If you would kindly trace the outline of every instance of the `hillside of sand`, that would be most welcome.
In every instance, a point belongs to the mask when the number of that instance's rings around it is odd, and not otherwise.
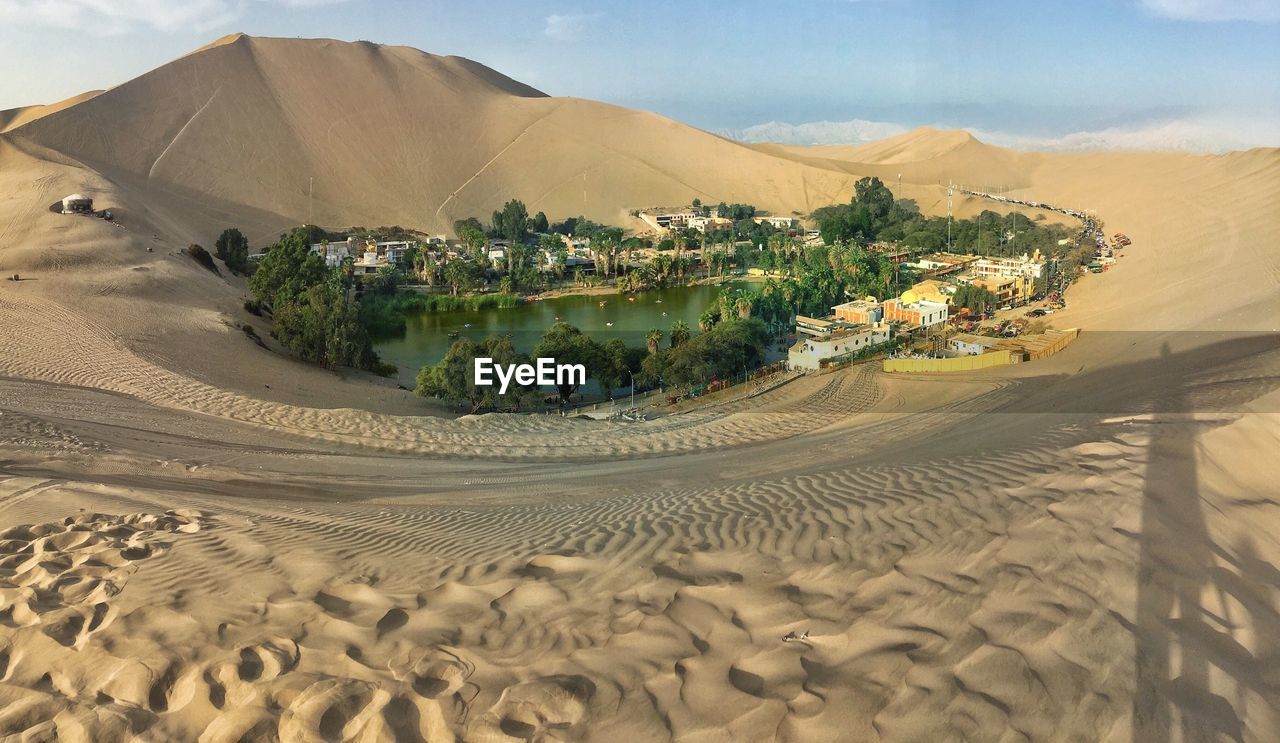
[[[928,127],[921,127],[896,136],[860,145],[801,146],[769,144],[751,145],[756,150],[821,167],[845,171],[859,176],[874,175],[895,186],[900,180],[904,184],[944,186],[953,183],[988,192],[1003,192],[1026,187],[1032,182],[1029,175],[1043,155],[1037,153],[1020,153],[988,145],[967,132],[959,130],[939,130]]]
[[[89,91],[53,104],[36,105],[17,108],[0,111],[0,133],[14,129],[47,115],[78,104],[101,93],[103,91]]]
[[[29,280],[0,283],[0,631],[0,737],[69,741],[972,740],[1274,740],[1280,736],[1280,466],[1267,453],[1280,446],[1280,253],[1280,152],[1264,150],[1208,158],[1165,154],[996,157],[992,169],[1019,164],[1017,195],[1095,211],[1135,244],[1110,272],[1081,279],[1055,323],[1085,331],[1057,357],[1017,367],[943,377],[883,374],[872,364],[804,378],[758,397],[640,423],[533,416],[429,418],[405,392],[300,365],[252,342],[240,329],[242,280],[206,272],[179,252],[189,240],[212,240],[202,224],[272,224],[264,206],[179,190],[162,152],[155,175],[143,176],[46,137],[74,107],[0,136],[0,275],[20,271]],[[882,150],[929,213],[940,213],[930,155],[943,159],[965,140],[951,135],[909,151]],[[49,213],[48,204],[77,189],[120,211],[120,225]],[[234,37],[186,59],[256,45]],[[958,164],[982,174],[984,148],[971,148]],[[847,160],[828,169],[841,179],[874,164]],[[781,170],[821,167],[759,152]],[[398,201],[368,221],[394,222]]]
[[[746,202],[777,212],[805,211],[847,197],[853,180],[845,174],[775,158],[656,115],[574,98],[553,98],[469,60],[431,55],[414,49],[332,41],[255,38],[237,34],[87,100],[30,122],[11,132],[12,137],[57,151],[147,198],[161,194],[184,198],[184,218],[211,224],[227,209],[239,210],[252,241],[305,221],[332,226],[399,224],[427,230],[450,230],[454,219],[488,215],[513,196],[556,219],[579,214],[619,224],[630,209],[692,200]]]

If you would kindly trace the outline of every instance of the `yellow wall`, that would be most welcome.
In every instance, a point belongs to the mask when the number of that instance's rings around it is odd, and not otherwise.
[[[1014,355],[1009,351],[1003,350],[989,352],[979,355],[937,359],[887,359],[883,362],[885,372],[913,372],[920,373],[966,371],[1006,364],[1015,363]]]
[[[1074,328],[1063,331],[1063,335],[1051,345],[1034,353],[1029,353],[1029,360],[1035,360],[1046,358],[1054,354],[1070,343],[1077,337],[1079,330]]]

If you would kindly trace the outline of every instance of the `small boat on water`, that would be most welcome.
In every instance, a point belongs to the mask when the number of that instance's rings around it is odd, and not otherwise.
[[[460,335],[458,331],[449,331],[446,335],[450,338],[456,338]]]
[[[469,328],[471,327],[471,323],[465,323],[463,327],[465,328]]]
[[[667,316],[667,312],[663,311],[665,312],[662,312],[662,316],[665,317]]]
[[[663,300],[659,298],[659,299],[656,300],[656,303],[660,304],[663,303]]]
[[[604,308],[607,304],[607,300],[603,300],[599,302],[599,307]]]
[[[612,322],[606,322],[606,327],[612,327],[614,323]]]
[[[635,302],[636,300],[637,299],[633,296],[628,297],[628,299],[629,302]]]

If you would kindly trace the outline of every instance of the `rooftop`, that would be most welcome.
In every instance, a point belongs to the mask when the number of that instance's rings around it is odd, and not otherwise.
[[[973,345],[979,345],[988,348],[998,345],[1007,339],[986,336],[982,336],[966,333],[960,333],[952,336],[950,340]]]

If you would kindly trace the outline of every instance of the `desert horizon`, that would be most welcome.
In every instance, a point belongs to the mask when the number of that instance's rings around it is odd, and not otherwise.
[[[199,31],[209,41],[147,71],[60,101],[0,110],[0,740],[20,741],[900,741],[940,740],[1275,741],[1280,729],[1280,373],[1280,149],[1119,146],[1076,150],[1025,134],[1015,149],[983,140],[992,126],[792,129],[691,125],[656,110],[554,94],[512,66],[392,44]],[[602,12],[548,18],[547,39],[620,48]],[[348,7],[280,10],[269,4],[235,11],[266,28],[276,12],[338,26]],[[60,39],[86,33],[21,4],[0,11]],[[97,11],[109,37],[142,39],[125,11]],[[856,8],[848,13],[927,15],[927,11]],[[152,27],[166,45],[193,32]]]

